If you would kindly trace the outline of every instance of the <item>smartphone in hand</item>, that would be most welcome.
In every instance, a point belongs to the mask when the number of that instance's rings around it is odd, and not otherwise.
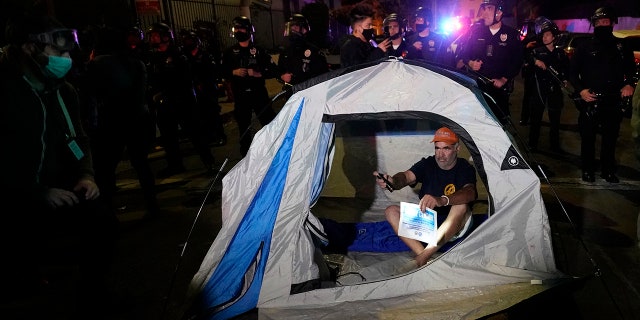
[[[388,179],[386,179],[382,173],[378,173],[378,178],[382,179],[385,183],[386,185],[386,189],[391,192],[395,191],[393,186]]]

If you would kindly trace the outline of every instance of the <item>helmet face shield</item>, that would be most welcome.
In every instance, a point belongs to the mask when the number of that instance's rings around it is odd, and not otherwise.
[[[618,20],[617,16],[614,11],[613,8],[609,7],[599,7],[590,18],[591,25],[595,25],[596,21],[600,19],[609,19],[611,24],[617,24]]]
[[[60,51],[70,51],[76,47],[78,43],[77,31],[73,29],[56,29],[51,31],[43,33],[38,34],[30,35],[30,39],[37,42],[45,44],[50,45]]]
[[[299,23],[295,21],[289,21],[285,23],[285,26],[283,34],[284,37],[291,36],[292,34],[297,35],[303,35],[303,30],[304,26]]]
[[[163,23],[155,23],[147,30],[147,37],[150,44],[154,46],[157,46],[161,44],[173,44],[174,40],[174,34],[172,29],[167,24]]]
[[[480,6],[482,7],[490,5],[494,6],[496,9],[502,11],[504,8],[504,1],[500,0],[483,0],[483,1]]]
[[[555,37],[559,32],[557,25],[547,18],[545,17],[538,17],[535,21],[535,34],[541,37],[543,33],[547,31],[551,31]]]
[[[238,32],[238,29],[244,29],[244,31],[252,34],[256,31],[255,30],[249,18],[243,16],[237,17],[232,21],[232,33]]]

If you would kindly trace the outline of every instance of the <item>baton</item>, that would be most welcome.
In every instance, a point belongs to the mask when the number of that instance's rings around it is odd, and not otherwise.
[[[552,67],[553,66],[548,66],[547,69],[549,72],[553,77],[560,85],[561,90],[569,96],[572,100],[577,101],[582,99],[579,95],[578,96],[574,90],[574,92],[570,92],[565,86],[563,81],[561,80],[559,76],[559,72]]]
[[[489,78],[476,71],[472,70],[469,66],[465,64],[465,68],[467,72],[474,76],[479,80],[485,85],[489,86],[489,85],[493,86],[493,82],[492,79]]]

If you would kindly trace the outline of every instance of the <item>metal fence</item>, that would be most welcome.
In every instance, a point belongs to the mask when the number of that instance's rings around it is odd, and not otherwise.
[[[232,45],[236,42],[231,36],[232,20],[240,14],[240,8],[236,5],[227,4],[223,1],[201,0],[169,0],[167,9],[163,0],[161,4],[161,13],[154,15],[139,15],[138,19],[143,30],[147,30],[153,23],[161,21],[164,17],[168,17],[169,23],[176,34],[183,29],[189,30],[193,28],[193,22],[198,20],[212,22],[216,27],[216,36],[221,50]],[[256,31],[254,37],[256,44],[268,50],[274,51],[279,46],[283,39],[282,35],[285,21],[283,10],[274,10],[267,6],[253,3],[250,8],[251,19]]]

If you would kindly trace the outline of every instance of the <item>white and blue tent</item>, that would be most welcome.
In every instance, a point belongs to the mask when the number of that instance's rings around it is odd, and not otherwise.
[[[413,61],[391,59],[331,72],[295,87],[295,91],[272,122],[257,132],[247,156],[234,166],[223,179],[222,202],[222,227],[191,282],[189,296],[202,319],[229,319],[256,308],[261,318],[335,319],[380,317],[386,312],[403,319],[419,318],[414,315],[432,312],[433,318],[475,318],[504,309],[543,290],[544,286],[532,285],[566,277],[555,266],[548,216],[541,196],[539,179],[522,156],[511,135],[506,132],[491,111],[482,92],[473,80],[454,71]],[[383,122],[394,119],[427,120],[450,128],[460,137],[478,173],[479,183],[486,191],[486,220],[461,242],[420,268],[409,270],[369,267],[368,276],[329,285],[313,286],[322,280],[323,260],[318,258],[318,240],[322,241],[322,229],[315,216],[316,203],[326,194],[332,194],[332,171],[342,171],[356,194],[362,190],[372,196],[369,206],[357,215],[363,221],[384,220],[383,209],[389,204],[404,201],[417,202],[413,191],[388,193],[376,187],[370,168],[392,173],[404,170],[419,159],[433,153],[430,138],[437,126],[422,130],[419,125],[410,133],[392,134],[376,131],[373,137],[354,137],[340,134],[346,124],[362,120]],[[355,171],[363,171],[369,184],[365,187],[355,186],[357,178],[351,177]],[[491,302],[470,298],[480,296],[488,298],[490,292],[499,292],[502,297]],[[395,255],[388,260],[410,261],[412,257]],[[431,306],[429,311],[416,311],[416,303]],[[456,307],[432,306],[443,299]],[[373,269],[386,273],[372,276]],[[346,197],[345,204],[356,200]]]

